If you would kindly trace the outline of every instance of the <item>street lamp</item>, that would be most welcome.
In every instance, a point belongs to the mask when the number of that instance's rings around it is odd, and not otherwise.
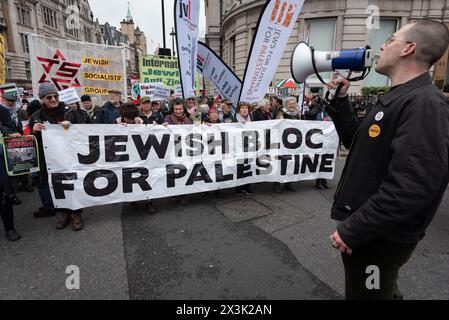
[[[170,35],[172,38],[172,58],[176,57],[175,56],[174,38],[176,35],[176,34],[173,27],[172,26],[172,30],[170,34]]]

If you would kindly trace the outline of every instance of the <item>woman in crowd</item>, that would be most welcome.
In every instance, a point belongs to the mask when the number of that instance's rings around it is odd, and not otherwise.
[[[116,120],[118,124],[124,124],[122,125],[131,124],[143,124],[144,122],[139,116],[139,111],[135,104],[131,103],[126,103],[120,106],[120,112],[121,116],[118,118]]]
[[[250,106],[248,103],[244,102],[240,102],[237,108],[237,110],[236,119],[238,123],[247,124],[245,123],[251,122],[250,110]],[[252,191],[250,190],[251,184],[246,184],[248,185],[243,185],[236,188],[236,194],[239,195],[251,195]]]
[[[272,115],[270,111],[271,105],[269,100],[265,99],[264,99],[260,101],[259,101],[257,110],[253,112],[252,117],[252,121],[257,121],[272,120]]]

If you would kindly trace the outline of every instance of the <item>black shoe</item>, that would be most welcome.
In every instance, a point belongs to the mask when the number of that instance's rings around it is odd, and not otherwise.
[[[30,193],[34,191],[33,187],[27,183],[24,184],[20,183],[18,187],[19,190],[22,190]]]
[[[15,205],[19,205],[23,202],[15,195],[11,195],[9,196],[12,204]]]
[[[284,189],[285,189],[292,192],[296,192],[296,188],[295,190],[292,185],[290,183],[286,183]]]
[[[216,197],[221,199],[224,198],[224,194],[218,190],[217,189],[214,193]]]
[[[246,191],[245,193],[244,190],[237,190],[236,193],[236,195],[241,196],[247,195]]]
[[[330,188],[328,185],[326,180],[323,180],[322,182],[322,186],[327,189],[331,189]]]
[[[320,182],[318,182],[315,184],[315,188],[319,189],[323,189],[323,187],[322,187]]]
[[[146,206],[147,212],[150,214],[155,214],[157,211],[153,204],[151,203],[147,203]]]
[[[9,241],[14,242],[19,240],[20,238],[21,240],[21,235],[17,232],[14,230],[9,230],[11,231],[6,231],[6,237]]]
[[[39,208],[39,211],[33,213],[33,217],[36,218],[44,218],[51,217],[55,216],[55,211],[54,209],[42,208],[43,207]]]
[[[281,185],[276,183],[273,187],[273,192],[278,193],[278,194],[282,193],[282,190]]]

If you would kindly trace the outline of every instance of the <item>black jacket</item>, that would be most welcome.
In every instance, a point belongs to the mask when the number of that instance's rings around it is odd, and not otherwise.
[[[143,121],[144,124],[152,124],[154,123],[159,124],[163,124],[164,123],[164,119],[163,115],[159,112],[152,112],[151,116],[148,117],[142,113],[139,116]]]
[[[120,108],[115,106],[110,102],[108,100],[98,112],[97,117],[96,123],[101,124],[117,124],[116,120],[121,116],[120,112]]]
[[[355,249],[371,242],[376,241],[409,244],[415,244],[424,237],[426,229],[438,208],[449,181],[449,104],[447,98],[432,84],[430,74],[426,73],[393,89],[382,97],[362,123],[357,118],[348,99],[344,97],[326,108],[332,118],[342,141],[350,150],[342,176],[334,198],[331,217],[340,221],[337,229],[342,239],[350,248]]]
[[[77,109],[68,109],[66,110],[64,115],[64,119],[72,123],[73,124],[91,124],[92,122],[87,112],[79,108],[75,108]]]
[[[14,128],[14,124],[12,120],[8,109],[2,105],[0,105],[0,132],[5,135],[8,135],[12,133],[15,133]]]
[[[262,110],[262,106],[252,113],[252,121],[259,121],[272,120],[272,116],[270,112],[266,113]]]

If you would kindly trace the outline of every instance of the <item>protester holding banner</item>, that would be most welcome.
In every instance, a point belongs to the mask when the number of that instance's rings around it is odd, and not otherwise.
[[[170,125],[175,125],[192,124],[192,120],[188,117],[188,112],[184,106],[184,103],[182,99],[176,98],[178,99],[175,99],[173,107],[170,115],[165,118],[165,123],[169,124]]]
[[[141,112],[139,116],[143,121],[144,124],[163,124],[164,120],[164,119],[161,113],[153,110],[152,103],[149,97],[143,97],[140,102],[141,104]]]
[[[122,104],[120,108],[120,112],[121,116],[120,117],[116,119],[116,123],[119,124],[125,125],[130,124],[144,124],[144,122],[139,116],[139,111],[137,107],[137,106],[132,103],[124,103],[126,104]]]
[[[197,104],[196,97],[192,97],[194,96],[187,98],[187,107],[188,117],[193,120],[195,116],[196,110],[197,112]]]
[[[257,110],[252,113],[252,121],[258,121],[273,120],[272,115],[270,111],[270,101],[266,99],[262,99],[264,100],[259,101]]]
[[[244,102],[240,102],[237,108],[237,113],[236,118],[238,123],[247,124],[245,123],[251,122],[250,109],[250,107],[248,103]],[[239,195],[251,195],[252,191],[250,190],[251,184],[247,184],[247,185],[238,186],[236,189],[236,194]],[[248,141],[245,142],[248,143]]]
[[[105,103],[98,113],[97,118],[97,123],[102,124],[116,124],[119,117],[120,119],[120,107],[122,103],[121,100],[121,92],[117,90],[109,90],[109,101]]]
[[[216,124],[220,123],[218,110],[217,109],[215,106],[213,106],[209,109],[208,116],[204,121],[205,124]]]
[[[3,147],[0,143],[0,213],[2,221],[4,226],[5,234],[9,241],[16,241],[21,238],[20,234],[15,231],[14,224],[14,211],[13,204],[9,195],[4,195],[4,185],[7,175],[5,167],[3,151]],[[13,132],[13,128],[14,126],[8,109],[0,104],[0,130],[1,136],[15,136],[18,134]]]
[[[219,116],[221,122],[224,123],[232,123],[237,122],[233,114],[232,115],[233,106],[232,108],[232,103],[229,99],[225,99],[222,103],[222,107],[221,112]]]
[[[85,111],[90,120],[91,123],[97,123],[97,116],[100,109],[100,107],[96,105],[94,105],[90,96],[88,95],[85,95],[81,96],[81,110]]]

